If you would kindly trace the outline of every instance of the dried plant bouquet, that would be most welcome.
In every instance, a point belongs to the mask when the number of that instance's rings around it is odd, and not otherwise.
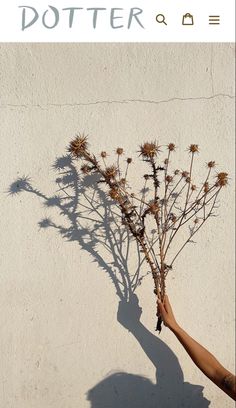
[[[104,183],[107,193],[119,209],[121,223],[126,226],[129,232],[137,242],[138,251],[142,253],[152,274],[154,285],[154,292],[159,299],[163,300],[166,290],[166,279],[178,256],[188,243],[193,242],[193,237],[211,216],[214,216],[218,197],[222,188],[228,184],[228,174],[224,172],[215,172],[216,165],[214,161],[208,161],[205,178],[198,186],[193,183],[193,173],[195,158],[199,151],[198,144],[192,144],[188,147],[189,157],[189,166],[187,170],[172,168],[172,157],[175,153],[176,147],[174,142],[162,147],[156,142],[144,142],[139,149],[139,158],[146,163],[147,167],[146,173],[142,175],[143,185],[140,193],[134,193],[133,189],[128,180],[129,171],[133,161],[131,157],[124,158],[124,148],[118,147],[115,152],[116,156],[115,164],[107,164],[108,155],[105,150],[97,155],[90,152],[87,136],[79,135],[70,142],[68,150],[73,160],[83,160],[80,166],[81,172],[85,175],[96,173],[99,177],[98,183]],[[177,250],[170,260],[170,249],[174,240]],[[161,331],[162,321],[157,311],[158,320],[156,330]],[[179,245],[175,238],[184,237]],[[125,163],[123,170],[121,162]]]

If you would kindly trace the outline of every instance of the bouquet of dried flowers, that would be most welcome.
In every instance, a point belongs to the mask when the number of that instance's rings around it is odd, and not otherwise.
[[[171,169],[171,160],[176,148],[175,143],[169,143],[165,148],[165,158],[161,160],[161,147],[156,141],[143,143],[140,147],[139,156],[147,165],[147,173],[143,174],[144,184],[140,194],[134,193],[128,180],[129,171],[132,161],[132,157],[127,157],[125,161],[125,169],[121,165],[121,158],[124,154],[124,149],[119,146],[116,150],[116,162],[111,165],[107,165],[107,151],[102,151],[98,156],[90,152],[87,136],[79,135],[70,142],[68,150],[73,160],[83,160],[80,168],[84,176],[95,172],[99,177],[98,183],[104,183],[108,195],[114,200],[114,204],[119,208],[121,223],[126,226],[130,234],[136,240],[138,249],[144,256],[152,275],[154,283],[154,292],[159,299],[163,300],[166,290],[166,278],[174,263],[179,255],[188,243],[192,242],[193,237],[211,216],[214,216],[218,197],[222,188],[228,184],[228,174],[224,172],[215,172],[215,161],[208,161],[206,176],[198,188],[193,182],[193,170],[195,157],[199,152],[199,146],[193,143],[187,148],[190,155],[189,167],[187,170]],[[171,246],[177,235],[185,227],[188,232],[171,260],[169,256]],[[158,320],[156,330],[161,331],[162,319],[157,311]]]

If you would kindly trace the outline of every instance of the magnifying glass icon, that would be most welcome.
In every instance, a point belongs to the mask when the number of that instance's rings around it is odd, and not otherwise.
[[[161,24],[162,23],[164,23],[166,26],[167,24],[165,20],[165,16],[162,14],[158,14],[156,17],[156,21]]]

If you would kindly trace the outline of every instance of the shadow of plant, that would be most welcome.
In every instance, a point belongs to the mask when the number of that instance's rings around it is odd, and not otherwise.
[[[75,163],[68,154],[55,160],[53,167],[57,174],[55,181],[57,186],[56,195],[48,196],[33,186],[30,177],[24,176],[18,179],[10,185],[8,193],[13,196],[23,192],[29,193],[39,197],[47,208],[57,208],[62,218],[66,220],[68,227],[56,223],[50,218],[41,219],[38,224],[41,229],[52,228],[58,231],[62,238],[68,241],[77,241],[81,249],[88,252],[101,269],[107,273],[114,285],[119,301],[117,316],[118,322],[136,338],[144,352],[156,369],[156,384],[141,376],[124,373],[115,373],[109,376],[99,383],[88,392],[87,397],[91,404],[91,408],[176,408],[180,407],[193,408],[204,408],[209,406],[209,401],[203,397],[203,387],[184,382],[183,373],[177,358],[167,345],[156,336],[151,333],[140,321],[142,311],[135,291],[147,274],[141,269],[144,261],[139,251],[133,250],[133,246],[137,245],[125,227],[121,223],[118,209],[112,200],[107,196],[97,175],[87,175],[80,178]],[[134,267],[133,253],[137,253],[136,266],[134,273],[130,274],[129,261],[132,256],[132,270]]]

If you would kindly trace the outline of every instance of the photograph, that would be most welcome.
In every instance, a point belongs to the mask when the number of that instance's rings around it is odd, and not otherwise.
[[[1,170],[0,309],[0,408],[233,408],[236,397],[235,368],[235,44],[231,42],[152,42],[89,42],[0,42],[0,166]],[[182,16],[185,24],[193,24],[191,13]]]

